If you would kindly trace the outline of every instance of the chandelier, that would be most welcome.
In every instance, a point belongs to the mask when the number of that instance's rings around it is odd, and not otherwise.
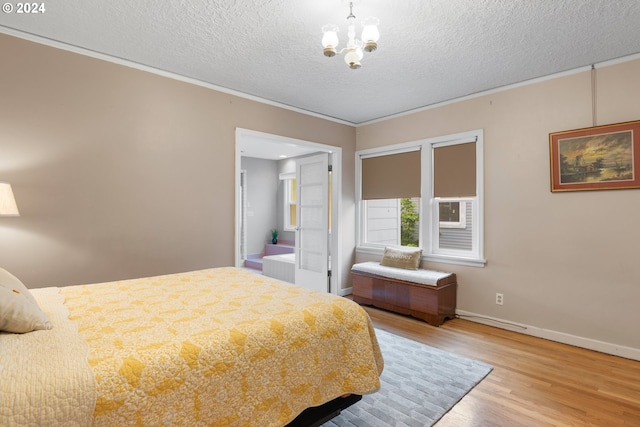
[[[361,67],[360,61],[363,57],[363,51],[370,52],[377,50],[377,42],[379,38],[379,33],[378,28],[379,20],[373,17],[369,17],[362,21],[363,30],[362,31],[361,40],[356,38],[355,23],[355,16],[353,13],[353,2],[349,2],[350,13],[347,17],[348,25],[348,39],[347,46],[338,52],[336,49],[339,43],[337,32],[339,31],[338,25],[328,24],[322,27],[323,34],[322,43],[324,50],[324,55],[331,58],[337,54],[345,54],[345,61],[351,69],[357,69]]]

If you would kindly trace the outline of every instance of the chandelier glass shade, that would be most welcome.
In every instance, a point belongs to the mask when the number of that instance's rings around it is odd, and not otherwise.
[[[345,61],[351,69],[357,69],[361,67],[361,61],[365,52],[374,52],[377,48],[377,42],[379,38],[379,32],[378,28],[379,20],[373,17],[369,17],[362,21],[362,28],[361,39],[356,39],[355,18],[353,11],[353,2],[349,2],[350,13],[347,17],[348,25],[348,37],[347,46],[338,51],[339,39],[338,37],[339,27],[333,24],[328,24],[322,27],[323,36],[322,41],[324,55],[331,58],[337,54],[344,54]]]

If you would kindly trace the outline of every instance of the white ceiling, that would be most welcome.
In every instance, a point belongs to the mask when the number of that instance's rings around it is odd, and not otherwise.
[[[244,131],[236,140],[239,145],[241,156],[258,158],[272,160],[281,160],[319,152],[331,152],[327,148],[316,143],[257,132],[249,131]]]
[[[640,53],[640,0],[364,0],[355,2],[354,11],[358,21],[371,15],[381,19],[378,51],[366,55],[359,70],[350,70],[341,57],[327,58],[322,55],[321,26],[330,22],[340,25],[341,45],[345,41],[348,3],[343,0],[59,0],[45,3],[46,12],[35,15],[0,13],[0,31],[47,43],[53,41],[122,59],[211,84],[217,87],[353,124],[358,124],[520,82]]]

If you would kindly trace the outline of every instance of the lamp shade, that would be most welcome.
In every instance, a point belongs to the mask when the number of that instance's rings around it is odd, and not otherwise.
[[[338,34],[337,36],[338,27],[332,24],[328,24],[322,27],[323,34],[322,43],[324,48],[331,48],[335,49],[339,43]]]
[[[19,216],[19,213],[12,190],[11,185],[7,183],[0,183],[0,216]]]
[[[360,61],[363,57],[363,53],[361,47],[355,48],[349,48],[345,56],[345,62],[349,65],[351,69],[355,69],[360,68],[361,64]]]
[[[370,17],[362,22],[363,27],[362,36],[362,40],[365,44],[371,42],[376,43],[379,39],[380,34],[377,26],[379,23],[379,19],[372,17]]]

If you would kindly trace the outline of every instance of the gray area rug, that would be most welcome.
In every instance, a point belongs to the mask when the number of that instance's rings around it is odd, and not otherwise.
[[[381,387],[378,392],[363,396],[361,401],[346,409],[337,417],[325,423],[321,427],[388,427],[423,427],[432,426],[458,402],[493,369],[490,365],[466,358],[401,337],[376,328],[376,332],[385,362],[384,370],[381,376]]]

